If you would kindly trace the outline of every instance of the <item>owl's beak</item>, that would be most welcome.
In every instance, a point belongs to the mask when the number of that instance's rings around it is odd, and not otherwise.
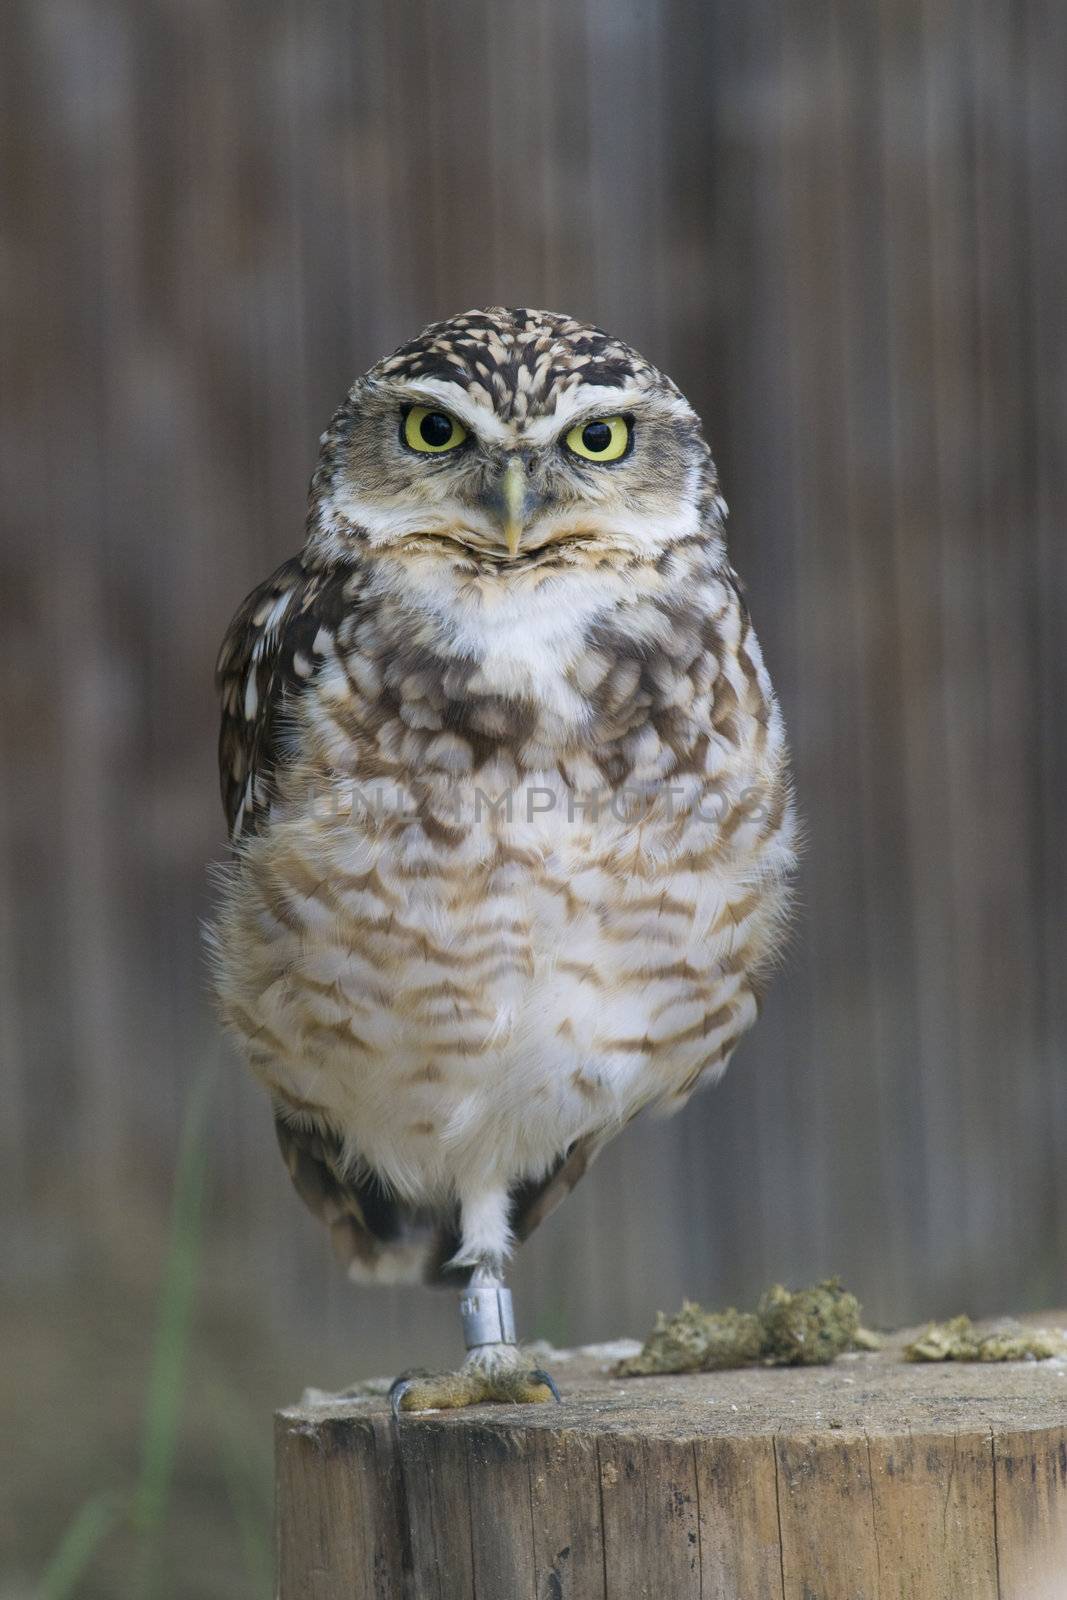
[[[514,559],[518,553],[524,525],[524,513],[526,497],[526,474],[522,457],[512,455],[509,460],[503,477],[502,490],[504,506],[504,533],[509,559]]]
[[[501,469],[497,469],[485,485],[479,498],[482,505],[501,529],[508,558],[513,560],[519,552],[523,535],[533,515],[545,502],[545,495],[537,488],[536,477],[531,474],[532,457],[529,452],[513,451],[508,454]]]

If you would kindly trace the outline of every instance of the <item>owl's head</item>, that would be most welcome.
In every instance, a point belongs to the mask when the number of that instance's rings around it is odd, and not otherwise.
[[[697,416],[672,381],[627,345],[591,325],[544,311],[492,307],[433,324],[357,381],[324,435],[309,504],[309,555],[327,563],[386,553],[504,580],[547,566],[623,564],[654,559],[674,543],[697,536],[718,543],[723,513],[713,465]]]

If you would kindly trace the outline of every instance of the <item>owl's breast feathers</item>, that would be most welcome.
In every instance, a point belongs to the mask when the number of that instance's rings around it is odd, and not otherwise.
[[[522,1238],[579,1177],[599,1145],[644,1103],[681,1104],[701,1078],[715,1078],[755,1015],[760,978],[780,939],[792,860],[793,818],[781,718],[734,574],[692,540],[610,592],[577,571],[535,584],[502,625],[478,603],[423,606],[421,592],[352,564],[314,571],[293,558],[245,600],[219,655],[221,789],[237,853],[215,937],[222,1005],[254,1068],[272,1090],[286,1162],[301,1196],[329,1225],[343,1257],[359,1272],[440,1273],[454,1229],[454,1182],[489,1152],[515,1193],[513,1229]],[[647,815],[588,809],[589,795],[652,797]],[[351,799],[353,786],[379,786],[398,806],[365,816]],[[520,796],[517,815],[476,800],[506,790]],[[551,800],[527,803],[525,785]]]

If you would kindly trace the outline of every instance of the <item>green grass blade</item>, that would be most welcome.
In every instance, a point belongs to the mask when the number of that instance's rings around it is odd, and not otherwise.
[[[112,1491],[101,1491],[83,1504],[66,1529],[40,1583],[39,1600],[66,1600],[75,1593],[80,1580],[88,1569],[99,1548],[121,1515],[123,1508],[121,1498]]]

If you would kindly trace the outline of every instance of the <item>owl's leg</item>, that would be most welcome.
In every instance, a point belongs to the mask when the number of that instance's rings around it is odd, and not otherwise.
[[[507,1227],[507,1191],[499,1191],[490,1196],[478,1195],[474,1204],[461,1206],[462,1244],[452,1264],[473,1267],[470,1283],[460,1298],[460,1312],[467,1354],[463,1367],[456,1373],[404,1375],[395,1382],[390,1392],[394,1413],[461,1407],[478,1403],[526,1404],[560,1400],[554,1380],[542,1369],[532,1367],[516,1342],[511,1293],[503,1280],[502,1262],[511,1242]]]

